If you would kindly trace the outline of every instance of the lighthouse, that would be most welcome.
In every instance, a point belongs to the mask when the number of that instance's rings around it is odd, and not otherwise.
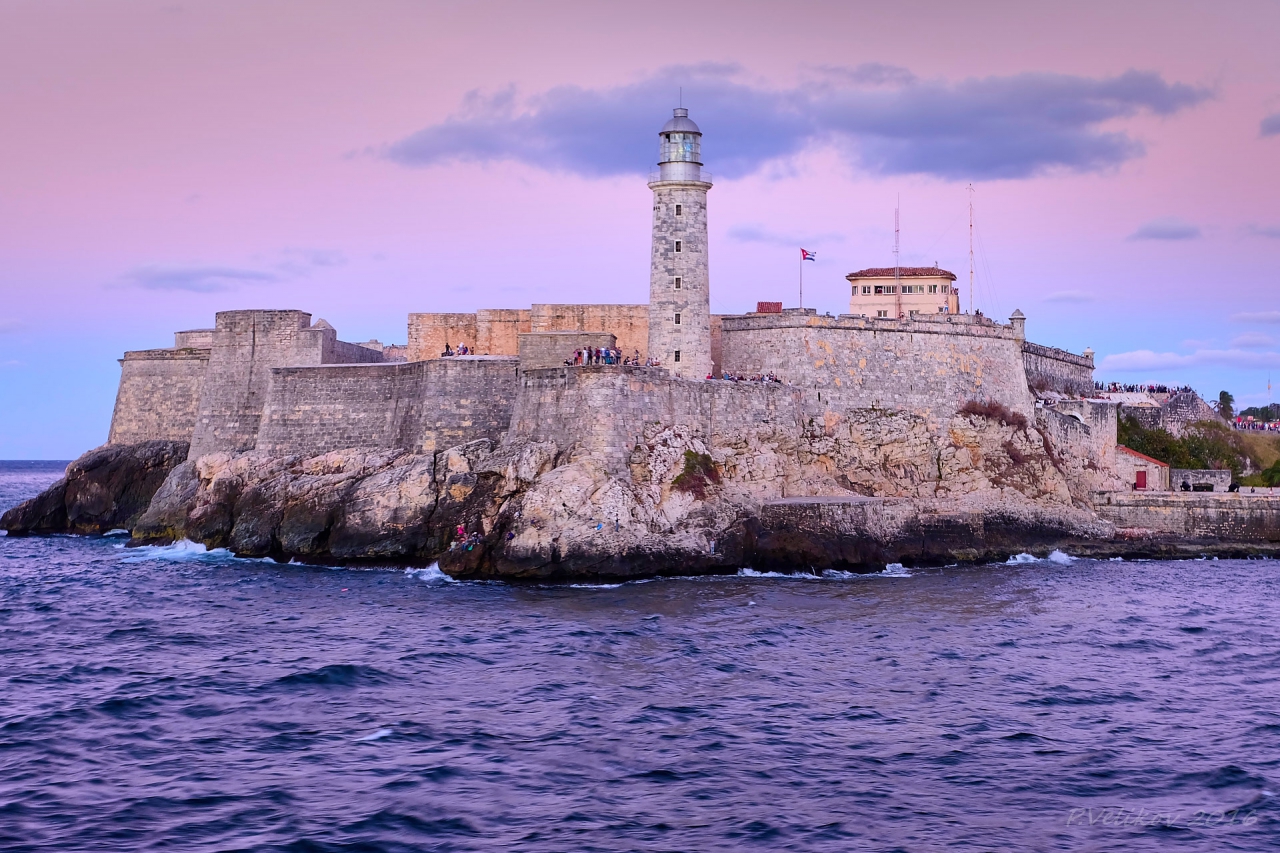
[[[712,369],[707,234],[707,194],[712,185],[709,175],[702,174],[700,129],[688,116],[688,109],[678,108],[660,131],[659,171],[652,175],[648,185],[653,192],[653,215],[648,353],[678,378],[704,379]]]

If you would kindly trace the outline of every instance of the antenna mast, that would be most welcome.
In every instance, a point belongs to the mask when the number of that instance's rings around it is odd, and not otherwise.
[[[894,288],[895,294],[895,314],[900,320],[903,315],[902,308],[900,258],[900,195],[898,204],[895,208],[895,243],[894,247],[895,269],[895,284]]]
[[[969,299],[970,309],[969,313],[973,314],[974,284],[974,275],[975,271],[974,256],[974,219],[973,198],[974,188],[972,183],[968,185],[969,203]]]

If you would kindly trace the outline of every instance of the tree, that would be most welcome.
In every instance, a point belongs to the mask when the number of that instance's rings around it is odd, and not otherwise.
[[[1224,420],[1231,421],[1234,417],[1234,396],[1227,391],[1224,390],[1220,392],[1218,400],[1218,413]]]

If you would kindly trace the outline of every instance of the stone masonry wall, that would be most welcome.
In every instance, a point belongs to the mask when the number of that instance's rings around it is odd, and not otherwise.
[[[293,310],[248,310],[217,313],[207,371],[191,441],[191,457],[218,451],[239,452],[252,449],[256,443],[259,423],[269,388],[272,368],[288,366],[311,366],[339,362],[382,362],[383,353],[338,340],[336,331],[326,323],[318,322],[312,327],[310,313]]]
[[[520,393],[512,419],[509,439],[553,442],[561,452],[588,453],[604,461],[608,473],[626,476],[632,453],[644,440],[646,427],[683,428],[711,446],[719,436],[736,430],[751,431],[777,425],[793,436],[803,432],[802,403],[799,390],[772,383],[695,382],[673,378],[664,369],[639,367],[595,366],[523,371]]]
[[[477,355],[517,355],[519,351],[519,335],[531,331],[531,311],[527,309],[481,309],[476,312],[476,331],[475,346]]]
[[[611,333],[616,336],[618,348],[627,356],[633,356],[638,349],[642,359],[647,357],[648,339],[649,305],[610,304],[533,304],[531,312],[530,332],[575,331]]]
[[[1078,355],[1059,349],[1024,341],[1022,346],[1025,370],[1031,389],[1039,391],[1054,391],[1085,396],[1093,391],[1093,359],[1091,355]]]
[[[1272,542],[1280,540],[1280,496],[1240,493],[1191,493],[1173,492],[1150,494],[1130,492],[1116,492],[1099,495],[1094,507],[1098,514],[1122,528],[1144,530],[1181,536],[1239,541]]]
[[[1090,492],[1126,488],[1116,469],[1116,404],[1083,400],[1061,401],[1055,408],[1038,408],[1036,422],[1048,440],[1056,459],[1072,485],[1075,496],[1082,499]]]
[[[702,380],[712,369],[709,288],[709,264],[707,230],[707,193],[711,185],[704,182],[655,181],[649,184],[654,193],[650,281],[649,320],[647,354],[678,376]],[[679,288],[674,287],[676,277],[681,279]]]
[[[209,348],[182,347],[178,348],[126,352],[124,358],[120,360],[122,372],[108,439],[108,444],[128,444],[152,440],[191,441],[210,354]]]
[[[788,383],[819,392],[825,405],[837,408],[873,408],[927,413],[936,418],[950,418],[967,400],[993,400],[1032,418],[1034,402],[1026,380],[1021,340],[1012,327],[969,315],[882,320],[846,315],[835,318],[818,315],[804,311],[724,317],[723,323],[724,370],[742,374],[773,373]]]
[[[1234,478],[1233,472],[1228,469],[1219,470],[1197,469],[1170,469],[1170,487],[1172,491],[1180,490],[1182,483],[1186,482],[1193,487],[1198,484],[1212,486],[1214,491],[1226,492]]]
[[[519,360],[522,371],[527,370],[560,367],[564,366],[565,359],[572,361],[575,351],[581,348],[612,348],[616,346],[616,337],[611,334],[596,332],[540,332],[521,334],[519,340]]]
[[[276,454],[321,453],[354,446],[408,449],[415,452],[430,452],[481,438],[499,442],[509,425],[517,387],[517,358],[470,356],[408,363],[277,368],[273,370],[271,389],[255,448]]]
[[[439,358],[444,351],[446,343],[455,351],[463,343],[473,347],[477,341],[476,313],[410,313],[408,320],[407,360],[411,362]]]
[[[211,347],[213,342],[214,329],[201,329],[176,332],[174,348],[200,348],[207,349]]]

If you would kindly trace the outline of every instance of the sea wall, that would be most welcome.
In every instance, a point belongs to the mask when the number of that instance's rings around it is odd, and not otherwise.
[[[1129,492],[1114,492],[1095,495],[1094,508],[1100,516],[1115,523],[1118,528],[1142,530],[1191,538],[1255,542],[1280,542],[1280,496],[1240,493],[1193,493],[1173,492],[1149,494]]]
[[[1070,394],[1083,395],[1092,393],[1094,364],[1092,355],[1078,355],[1059,349],[1024,341],[1022,347],[1024,366],[1030,387],[1037,391],[1053,391]]]
[[[312,455],[353,446],[430,452],[481,438],[499,441],[509,426],[517,388],[517,358],[473,356],[404,363],[275,368],[271,373],[271,385],[255,449],[277,455],[300,453]]]
[[[121,376],[107,444],[129,444],[157,440],[189,442],[192,437],[210,355],[210,349],[191,346],[181,346],[176,348],[126,352],[121,361]],[[193,333],[179,333],[178,340],[183,341],[183,335]]]
[[[773,373],[790,384],[820,392],[824,404],[837,409],[868,408],[914,411],[948,419],[969,399],[994,400],[1031,418],[1034,401],[1027,384],[1020,336],[1015,328],[970,315],[913,317],[900,320],[868,318],[854,315],[820,316],[808,309],[785,311],[781,314],[753,314],[723,318],[723,370],[740,374]]]

